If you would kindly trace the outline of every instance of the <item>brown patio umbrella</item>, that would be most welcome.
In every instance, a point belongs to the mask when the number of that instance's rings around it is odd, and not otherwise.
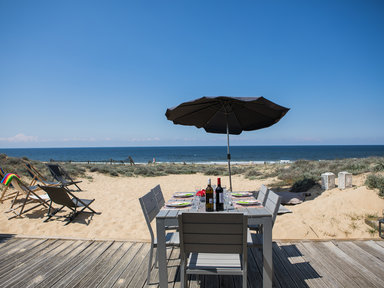
[[[230,184],[230,190],[232,191],[229,144],[229,134],[239,135],[244,131],[250,131],[265,128],[271,126],[279,121],[290,109],[276,104],[262,97],[238,97],[218,96],[216,97],[204,97],[191,101],[183,103],[175,107],[167,109],[166,114],[167,119],[172,121],[176,124],[195,126],[198,128],[204,128],[206,132],[212,133],[227,134],[227,153]]]

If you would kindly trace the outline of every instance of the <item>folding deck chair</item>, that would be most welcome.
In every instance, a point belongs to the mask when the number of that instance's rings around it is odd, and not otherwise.
[[[72,194],[66,187],[44,186],[37,185],[42,189],[49,195],[50,201],[48,213],[48,218],[43,221],[46,222],[53,216],[60,211],[65,207],[69,208],[72,212],[66,217],[69,221],[65,225],[69,224],[75,217],[81,213],[86,209],[90,210],[94,214],[102,214],[99,212],[97,212],[90,207],[89,207],[96,199],[81,199]],[[63,206],[58,209],[52,209],[52,202]],[[77,208],[82,208],[81,210],[77,210]]]
[[[31,186],[36,184],[38,180],[40,182],[45,186],[57,186],[62,185],[61,182],[54,182],[50,181],[40,173],[38,169],[37,169],[29,162],[25,160],[23,160],[24,163],[27,169],[28,174],[32,177],[32,180],[30,184]]]
[[[40,195],[36,192],[41,189],[35,186],[28,186],[24,184],[21,180],[17,178],[13,178],[11,183],[17,191],[11,206],[7,212],[12,212],[15,214],[7,219],[11,219],[20,216],[25,213],[38,207],[41,206],[48,208],[48,204],[49,198],[47,194]],[[24,195],[25,197],[21,204],[14,208],[14,206],[19,195]],[[37,204],[32,207],[25,209],[27,204],[31,202],[36,202]]]
[[[79,189],[77,190],[81,191],[81,189],[77,184],[83,182],[79,180],[77,181],[73,180],[69,175],[60,165],[51,163],[48,163],[46,164],[50,171],[50,172],[54,178],[55,179],[60,182],[63,186],[69,186],[74,185]]]
[[[6,193],[9,188],[9,187],[13,187],[11,183],[10,185],[6,186],[4,186],[0,196],[0,203],[2,203],[5,201],[3,200],[11,199],[17,192],[15,191],[10,192],[12,193],[7,193],[7,196]],[[3,179],[6,174],[2,168],[1,166],[0,168],[0,178]]]

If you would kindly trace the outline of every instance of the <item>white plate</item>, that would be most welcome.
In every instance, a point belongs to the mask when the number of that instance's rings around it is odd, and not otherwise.
[[[253,195],[252,193],[248,192],[235,192],[230,194],[233,196],[236,197],[248,197]]]
[[[234,203],[241,205],[247,206],[256,205],[260,205],[260,202],[256,200],[239,200],[241,201],[237,201]]]
[[[174,197],[177,198],[186,198],[193,197],[194,195],[194,193],[178,193],[174,194]]]
[[[166,206],[171,207],[185,207],[190,206],[193,204],[190,202],[170,202],[172,203],[167,203]]]

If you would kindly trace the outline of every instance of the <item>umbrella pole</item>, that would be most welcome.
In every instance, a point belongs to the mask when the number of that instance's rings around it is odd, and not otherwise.
[[[228,166],[229,172],[230,189],[231,193],[232,191],[232,187],[231,174],[230,161],[231,157],[229,147],[229,133],[228,120],[227,122],[227,151]]]

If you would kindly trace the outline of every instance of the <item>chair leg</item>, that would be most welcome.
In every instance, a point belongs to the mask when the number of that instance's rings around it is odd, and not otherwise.
[[[184,288],[186,287],[185,275],[185,271],[183,260],[182,260],[180,264],[180,279],[181,287]]]
[[[147,278],[147,285],[151,284],[150,283],[151,270],[152,266],[153,250],[153,246],[154,246],[152,242],[151,245],[149,259],[148,269]],[[157,258],[157,252],[156,254],[156,260]]]

